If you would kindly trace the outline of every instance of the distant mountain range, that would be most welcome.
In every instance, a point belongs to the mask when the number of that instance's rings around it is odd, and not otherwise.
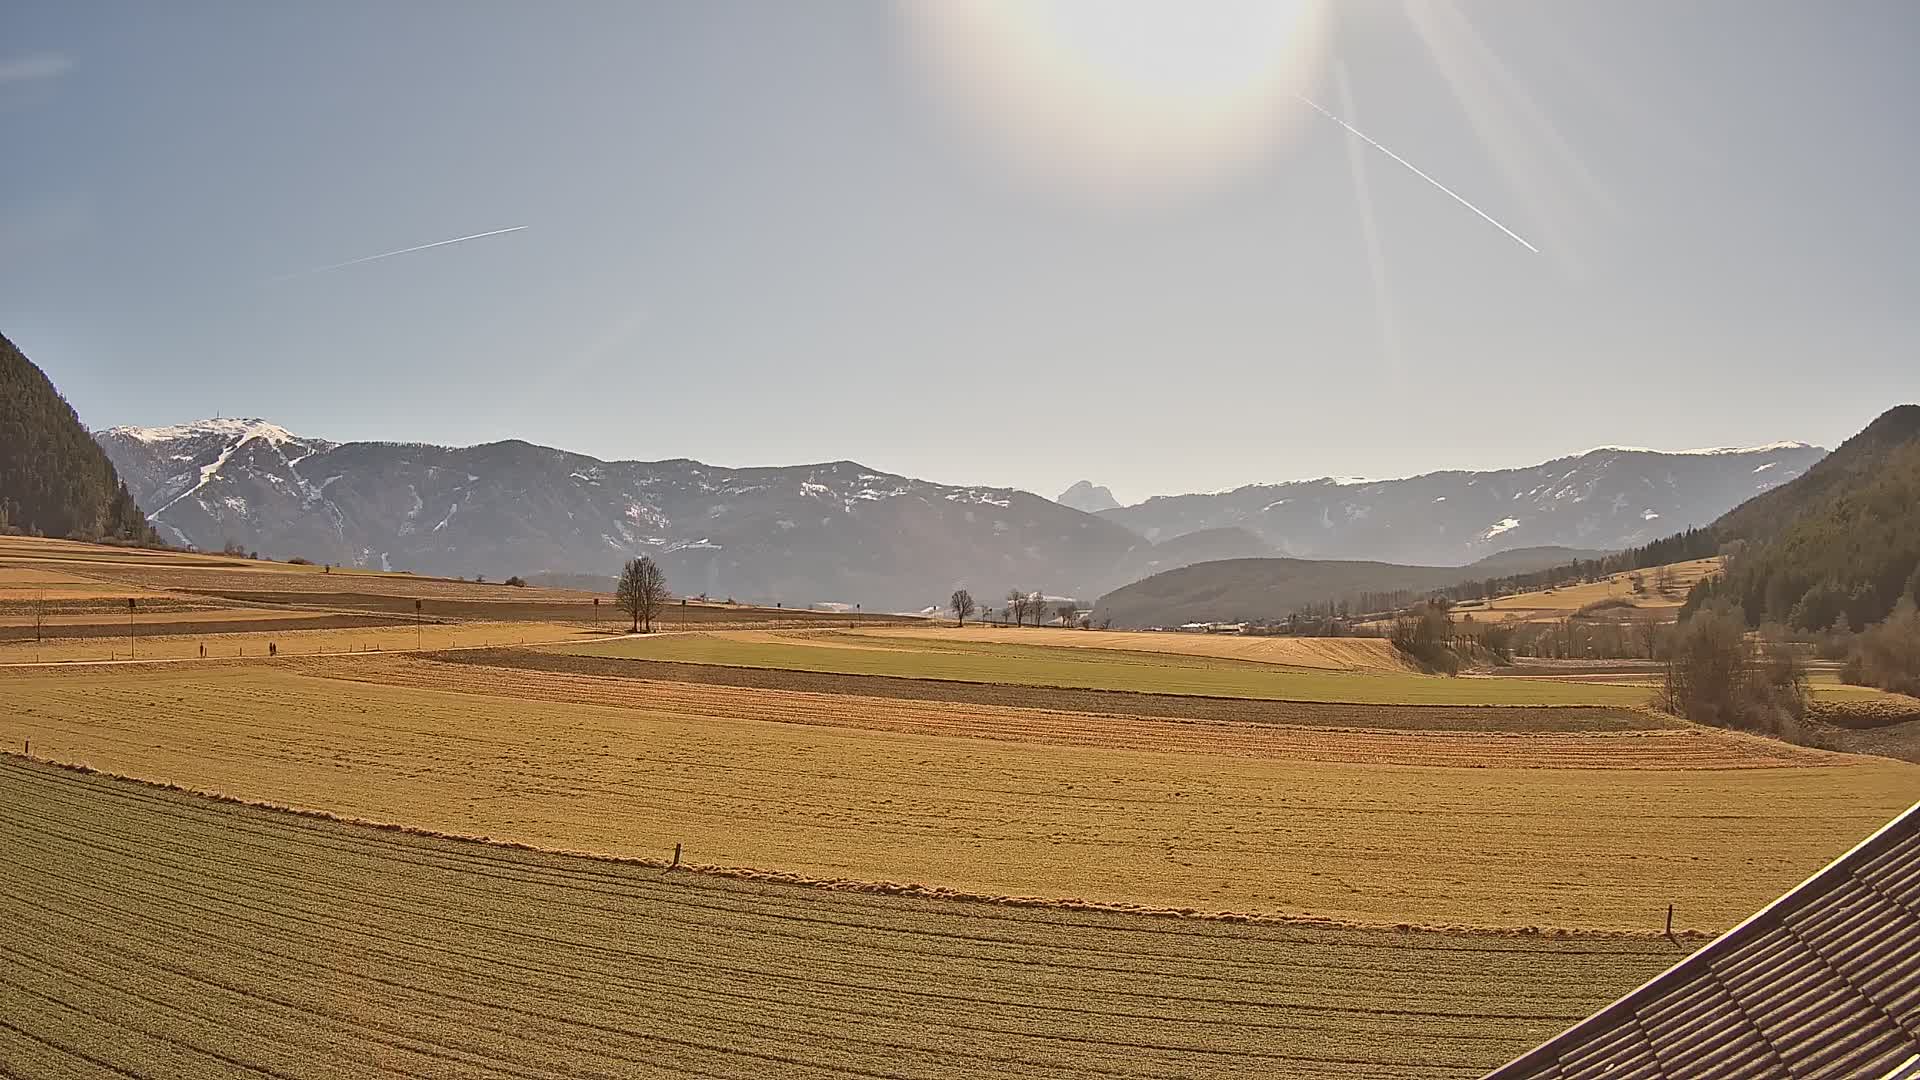
[[[1398,480],[1372,481],[1330,479],[1243,487],[1220,493],[1155,497],[1137,505],[1102,511],[1099,515],[1154,541],[1222,526],[1243,529],[1284,556],[1324,559],[1370,559],[1405,564],[1460,566],[1506,548],[1552,546],[1618,550],[1710,522],[1740,502],[1801,475],[1827,452],[1804,443],[1784,442],[1764,446],[1667,452],[1609,446],[1529,467],[1482,472],[1444,471]]]
[[[1093,485],[1090,481],[1082,480],[1071,486],[1054,500],[1061,504],[1086,513],[1097,513],[1101,511],[1120,508],[1120,504],[1107,487]]]
[[[1554,545],[1607,550],[1710,521],[1745,497],[1803,472],[1823,451],[1802,444],[1673,454],[1610,448],[1517,471],[1437,473],[1411,479],[1363,483],[1320,480],[1157,499],[1090,513],[1016,489],[938,484],[847,462],[731,470],[688,460],[610,462],[518,441],[459,448],[393,443],[333,443],[255,419],[218,419],[167,427],[108,429],[95,435],[164,539],[211,550],[229,543],[274,556],[447,575],[613,574],[624,558],[646,552],[661,562],[675,591],[802,605],[833,601],[886,610],[921,610],[963,585],[984,601],[1015,587],[1091,599],[1128,582],[1200,561],[1302,554],[1459,566],[1507,549]],[[1088,506],[1112,500],[1109,492],[1085,482],[1062,494]]]
[[[207,549],[231,543],[276,556],[456,576],[556,573],[612,576],[628,556],[652,554],[675,591],[801,605],[837,601],[890,610],[920,609],[965,585],[985,599],[1014,586],[1087,596],[1158,568],[1152,545],[1120,526],[1025,492],[1001,488],[941,485],[844,462],[730,470],[693,461],[611,462],[516,441],[461,448],[382,443],[338,443],[301,436],[259,419],[221,419],[159,428],[114,427],[97,435],[166,539]]]

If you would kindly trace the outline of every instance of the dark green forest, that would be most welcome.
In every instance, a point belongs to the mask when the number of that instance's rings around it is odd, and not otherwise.
[[[57,537],[156,544],[158,539],[106,456],[47,377],[5,337],[0,334],[0,529]]]
[[[1681,615],[1724,601],[1739,605],[1752,625],[1773,621],[1799,630],[1862,629],[1885,618],[1902,596],[1920,593],[1920,406],[1904,405],[1889,411],[1801,477],[1735,508],[1715,524],[1714,533],[1732,549],[1725,574],[1696,585]]]

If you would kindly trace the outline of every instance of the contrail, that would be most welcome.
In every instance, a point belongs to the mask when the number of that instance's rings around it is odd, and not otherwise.
[[[1315,102],[1302,95],[1295,95],[1298,99],[1394,160],[1486,221],[1532,252],[1539,253],[1540,249],[1460,195],[1391,150]]]
[[[506,234],[524,230],[530,226],[522,225],[448,239],[363,257],[281,276],[270,280],[283,281],[295,277],[321,273],[406,254],[476,239]]]

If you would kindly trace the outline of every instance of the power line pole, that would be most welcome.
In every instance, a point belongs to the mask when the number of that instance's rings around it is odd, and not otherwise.
[[[129,614],[129,660],[134,659],[134,642],[135,624],[134,620],[136,605],[136,598],[129,597],[127,601]]]

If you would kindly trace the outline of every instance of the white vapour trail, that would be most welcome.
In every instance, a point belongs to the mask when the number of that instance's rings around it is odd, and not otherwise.
[[[1380,322],[1384,350],[1397,375],[1402,367],[1401,354],[1379,233],[1366,173],[1364,149],[1356,138],[1348,138],[1347,146],[1361,226],[1374,292],[1376,314]],[[1342,108],[1348,115],[1357,116],[1345,65],[1336,58],[1333,62],[1333,70]]]
[[[531,226],[522,225],[463,236],[372,255],[281,276],[271,280],[281,281],[296,277],[326,272],[401,255],[477,239],[522,231]]]
[[[1497,228],[1531,252],[1539,253],[1540,249],[1460,195],[1385,146],[1312,100],[1302,95],[1296,95],[1298,99],[1380,151]]]

